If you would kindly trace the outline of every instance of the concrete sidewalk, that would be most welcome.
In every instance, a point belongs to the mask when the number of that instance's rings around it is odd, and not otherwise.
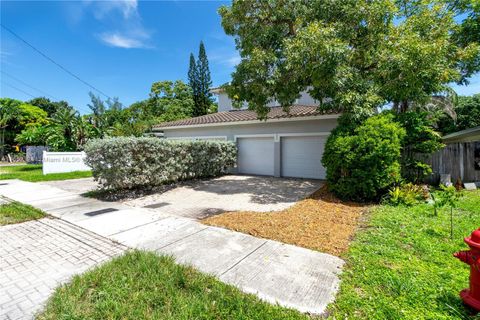
[[[125,205],[85,198],[73,193],[38,183],[30,183],[17,180],[0,181],[0,195],[41,209],[55,217],[63,219],[83,228],[118,242],[129,247],[150,250],[163,254],[172,254],[179,263],[191,264],[202,271],[213,274],[223,281],[234,285],[246,292],[255,294],[267,301],[313,314],[322,314],[328,304],[333,301],[339,284],[338,275],[343,264],[342,260],[334,256],[274,241],[257,238],[248,235],[219,228],[204,225],[192,219],[167,214],[144,208],[134,208]]]

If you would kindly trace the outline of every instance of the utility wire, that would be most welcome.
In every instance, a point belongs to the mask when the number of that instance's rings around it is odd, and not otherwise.
[[[41,93],[50,97],[53,99],[58,101],[59,99],[51,95],[46,92],[35,87],[12,75],[2,70],[0,70],[0,72],[4,74],[30,88]]]
[[[12,88],[29,96],[33,98],[37,98],[35,96],[27,92],[12,85],[3,81],[2,81],[4,85],[8,86]]]
[[[30,47],[35,51],[54,64],[67,73],[87,86],[108,98],[110,98],[110,96],[109,96],[89,83],[85,81],[75,74],[64,67],[35,47],[6,26],[0,23],[0,26],[24,43]]]

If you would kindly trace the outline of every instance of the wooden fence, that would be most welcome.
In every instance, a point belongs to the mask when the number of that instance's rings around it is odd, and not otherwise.
[[[431,166],[433,172],[428,182],[434,183],[438,183],[440,178],[440,174],[451,174],[452,183],[455,183],[459,177],[462,182],[471,182],[480,181],[480,141],[474,142],[460,142],[447,144],[445,148],[435,153],[428,157],[425,162]]]

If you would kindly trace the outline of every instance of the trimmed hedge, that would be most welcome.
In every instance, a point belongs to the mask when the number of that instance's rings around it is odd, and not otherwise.
[[[226,173],[229,168],[235,166],[237,150],[234,142],[216,141],[187,141],[169,140],[154,138],[139,138],[121,137],[117,138],[98,139],[89,141],[85,146],[86,162],[91,167],[94,178],[106,189],[129,189],[139,187],[151,187],[175,181],[216,176]]]

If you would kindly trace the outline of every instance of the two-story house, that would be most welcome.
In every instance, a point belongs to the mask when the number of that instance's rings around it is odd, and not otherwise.
[[[154,126],[153,130],[157,132],[163,132],[165,139],[190,139],[227,140],[236,142],[238,147],[238,158],[236,172],[242,174],[266,175],[281,177],[291,177],[325,179],[325,170],[321,163],[321,159],[327,137],[332,129],[337,125],[338,114],[322,113],[317,110],[318,104],[308,93],[303,93],[294,105],[290,107],[289,113],[285,113],[277,102],[273,101],[267,105],[271,108],[266,121],[258,121],[256,112],[245,109],[236,109],[232,107],[232,102],[224,90],[219,87],[211,91],[218,96],[218,112],[193,118],[163,123]]]

